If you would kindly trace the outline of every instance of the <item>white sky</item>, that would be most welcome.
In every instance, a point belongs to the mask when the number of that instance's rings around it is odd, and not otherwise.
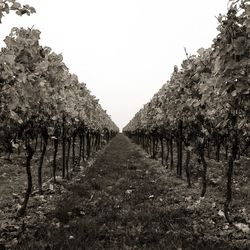
[[[215,17],[220,13],[225,14],[227,9],[227,0],[131,0],[73,0],[69,1],[61,0],[23,0],[19,2],[30,4],[36,8],[37,13],[29,17],[20,17],[13,15],[6,16],[0,26],[0,45],[3,46],[3,40],[13,26],[22,27],[35,27],[41,31],[41,44],[51,47],[57,53],[62,53],[66,64],[72,73],[78,75],[80,81],[86,83],[88,88],[100,101],[102,107],[108,111],[114,121],[120,128],[124,127],[134,115],[159,89],[169,79],[175,65],[180,65],[185,56],[184,47],[186,47],[189,54],[194,54],[201,47],[209,47],[217,33],[217,21]]]

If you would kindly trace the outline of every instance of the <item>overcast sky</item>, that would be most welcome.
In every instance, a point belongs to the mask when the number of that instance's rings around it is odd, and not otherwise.
[[[218,24],[215,17],[220,13],[225,14],[227,10],[227,0],[144,0],[72,0],[68,1],[62,0],[23,0],[22,3],[28,3],[36,8],[37,13],[29,17],[21,17],[10,15],[4,18],[0,28],[0,38],[2,47],[4,37],[9,34],[11,27],[35,27],[41,31],[41,44],[51,47],[57,53],[62,53],[66,64],[72,73],[77,74],[81,82],[85,82],[92,93],[98,97],[103,108],[107,110],[116,124],[122,129],[134,115],[159,89],[169,79],[175,65],[180,65],[185,56],[184,48],[185,46],[189,54],[194,54],[201,47],[208,48],[217,34],[216,28]]]

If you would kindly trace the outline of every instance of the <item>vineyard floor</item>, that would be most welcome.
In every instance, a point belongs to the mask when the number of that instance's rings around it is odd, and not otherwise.
[[[15,249],[126,249],[218,249],[250,249],[250,233],[241,231],[234,226],[229,226],[222,214],[223,202],[222,195],[214,195],[214,191],[208,190],[208,195],[203,199],[199,199],[200,191],[198,187],[199,183],[194,183],[192,187],[188,189],[185,180],[176,178],[174,174],[164,167],[158,161],[150,159],[144,151],[120,133],[111,142],[98,156],[95,162],[91,166],[84,168],[76,178],[68,184],[63,184],[63,190],[56,199],[52,199],[46,204],[45,212],[29,213],[18,222],[23,231],[18,235]],[[26,225],[26,220],[33,220],[33,224]]]

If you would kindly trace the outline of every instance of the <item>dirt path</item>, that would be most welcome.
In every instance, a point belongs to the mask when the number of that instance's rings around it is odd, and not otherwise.
[[[47,221],[38,229],[26,238],[24,245],[19,246],[18,249],[171,249],[230,249],[228,245],[224,242],[210,240],[202,241],[201,236],[195,229],[191,218],[195,213],[181,205],[182,197],[175,193],[173,186],[184,186],[184,181],[176,179],[174,183],[169,184],[163,173],[164,170],[159,163],[148,158],[142,150],[123,135],[118,135],[110,144],[91,167],[87,168],[79,181],[67,187],[67,192],[54,211],[47,215]]]

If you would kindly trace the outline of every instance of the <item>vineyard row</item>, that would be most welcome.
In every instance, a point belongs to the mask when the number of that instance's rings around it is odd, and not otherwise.
[[[250,136],[250,20],[250,0],[235,1],[229,9],[227,15],[219,16],[218,34],[210,48],[206,49],[199,49],[197,55],[188,56],[183,62],[180,69],[175,65],[171,78],[135,116],[123,130],[126,134],[150,153],[154,159],[160,144],[162,163],[169,164],[172,170],[176,165],[176,171],[180,178],[183,174],[183,167],[185,170],[188,186],[191,186],[190,158],[197,156],[202,168],[201,178],[202,182],[201,196],[205,195],[207,188],[207,159],[211,157],[211,149],[215,148],[217,162],[220,160],[220,152],[224,152],[227,163],[226,167],[226,187],[224,209],[226,219],[231,223],[229,212],[232,199],[232,189],[234,166],[236,161],[241,157],[249,156]],[[174,152],[176,152],[176,164],[174,162]],[[185,164],[183,164],[184,152],[186,156]]]

